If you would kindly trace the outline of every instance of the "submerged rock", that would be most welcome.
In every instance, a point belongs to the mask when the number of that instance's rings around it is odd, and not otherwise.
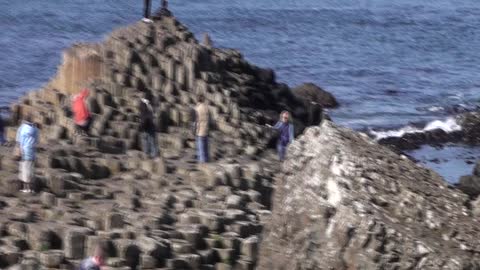
[[[382,146],[367,137],[325,121],[321,126],[308,128],[303,135],[290,146],[287,160],[283,166],[284,177],[278,180],[273,202],[273,213],[266,227],[266,234],[261,245],[260,269],[477,269],[480,265],[480,257],[477,252],[480,240],[476,237],[480,231],[477,220],[466,206],[468,197],[455,189],[451,189],[439,175],[432,171],[422,167]]]

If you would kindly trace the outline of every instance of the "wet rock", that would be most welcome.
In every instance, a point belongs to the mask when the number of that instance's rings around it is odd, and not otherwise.
[[[459,119],[460,124],[464,133],[464,138],[465,142],[472,144],[476,144],[480,143],[480,112],[470,112],[472,113],[467,113],[460,116]]]

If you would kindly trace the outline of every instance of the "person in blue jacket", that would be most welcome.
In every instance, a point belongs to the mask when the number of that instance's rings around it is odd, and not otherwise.
[[[287,111],[282,111],[280,115],[280,119],[272,128],[278,131],[279,133],[279,137],[277,143],[277,150],[279,157],[280,161],[284,161],[287,147],[294,139],[294,126],[290,121],[290,113]]]
[[[26,115],[22,123],[17,132],[16,141],[20,151],[21,157],[20,165],[19,176],[22,181],[24,185],[22,192],[33,193],[32,184],[34,176],[34,166],[36,155],[36,146],[38,142],[38,137],[39,133],[38,129],[34,123],[33,123],[30,115]]]

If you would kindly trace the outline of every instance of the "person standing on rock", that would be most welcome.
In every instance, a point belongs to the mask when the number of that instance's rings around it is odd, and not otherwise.
[[[32,121],[32,117],[30,115],[26,115],[24,119],[17,132],[16,140],[18,149],[20,152],[21,159],[20,163],[19,174],[20,179],[23,183],[23,187],[22,192],[33,193],[32,184],[34,177],[34,165],[36,154],[36,146],[38,142],[38,134],[39,132],[36,126]]]
[[[82,261],[78,270],[100,270],[103,265],[104,265],[107,258],[106,254],[107,254],[105,246],[102,242],[95,247],[95,248],[93,256],[90,257]]]
[[[208,136],[209,130],[210,116],[208,106],[206,103],[205,98],[201,93],[197,99],[197,105],[195,109],[195,118],[194,127],[196,139],[197,153],[197,159],[199,163],[205,163],[209,161],[209,157]]]
[[[267,125],[267,126],[271,127],[279,132],[279,137],[277,143],[277,150],[280,161],[285,161],[286,150],[289,144],[293,142],[294,138],[294,125],[290,121],[290,113],[287,111],[282,111],[280,115],[280,120],[275,124],[277,125],[273,126]]]
[[[146,23],[150,23],[153,21],[150,19],[151,7],[151,0],[144,0],[144,18],[141,20]]]
[[[76,130],[84,134],[88,136],[90,127],[92,120],[91,115],[86,103],[86,100],[89,94],[89,89],[84,89],[78,94],[73,97],[72,105],[72,109],[74,116],[74,122],[76,126]]]
[[[6,143],[4,135],[5,134],[4,130],[5,130],[3,119],[1,115],[0,113],[0,146]]]
[[[151,159],[158,157],[159,153],[157,143],[156,132],[156,128],[154,122],[154,116],[153,109],[148,99],[147,100],[145,95],[140,99],[139,110],[140,120],[140,124],[139,129],[142,134],[143,150]]]

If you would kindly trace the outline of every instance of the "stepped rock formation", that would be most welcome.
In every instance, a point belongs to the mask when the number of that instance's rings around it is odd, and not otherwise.
[[[424,168],[378,144],[367,137],[325,121],[321,126],[309,128],[290,146],[287,160],[283,165],[284,176],[277,180],[271,218],[266,225],[264,239],[261,245],[260,269],[480,269],[479,221],[468,207],[468,196],[448,186],[442,178],[432,171]]]
[[[12,124],[18,124],[23,115],[32,113],[41,130],[36,173],[38,195],[19,195],[20,183],[17,177],[18,162],[11,157],[12,148],[0,147],[0,269],[74,269],[80,259],[88,255],[99,240],[108,240],[110,258],[105,269],[253,269],[256,264],[260,234],[270,212],[272,188],[278,169],[278,161],[267,147],[274,139],[272,132],[263,124],[273,124],[281,110],[292,111],[298,131],[305,125],[316,124],[320,121],[321,108],[316,105],[305,108],[286,85],[277,83],[273,70],[259,68],[245,61],[239,51],[202,46],[196,41],[192,33],[174,18],[164,16],[151,24],[139,23],[114,31],[103,43],[77,45],[67,51],[55,78],[38,91],[32,92],[12,106]],[[212,164],[196,166],[193,134],[190,130],[192,110],[198,93],[205,94],[215,125],[210,136]],[[161,158],[148,160],[140,150],[137,103],[141,93],[146,93],[154,106]],[[76,135],[69,110],[71,95],[87,85],[92,92],[87,102],[94,119],[90,137]],[[15,139],[16,127],[11,125],[6,132],[10,141]]]

